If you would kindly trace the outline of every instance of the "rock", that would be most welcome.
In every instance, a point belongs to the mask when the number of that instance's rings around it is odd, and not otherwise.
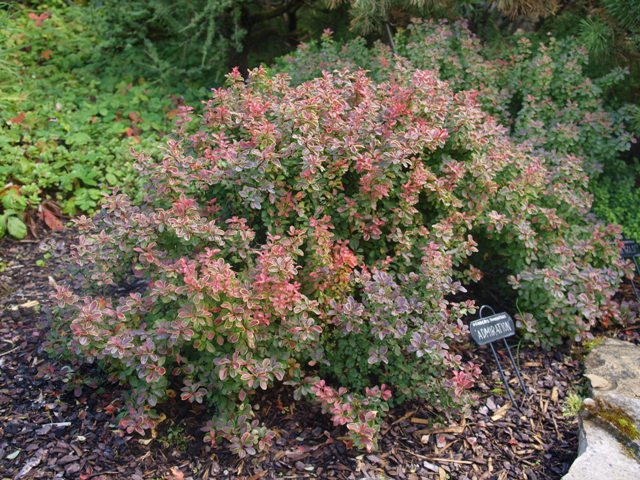
[[[585,362],[585,375],[591,382],[593,399],[585,399],[585,413],[580,422],[578,457],[563,480],[633,480],[640,479],[640,439],[634,438],[640,430],[640,347],[630,343],[613,339],[606,339],[589,354]]]
[[[588,374],[590,375],[585,375],[590,381],[592,388],[602,391],[610,390],[612,388],[612,384],[605,378],[598,375],[592,374]]]
[[[597,424],[589,420],[582,420],[580,429],[578,457],[571,467],[568,473],[564,476],[562,480],[636,480],[640,478],[640,464],[634,460],[612,434]]]
[[[599,399],[624,409],[635,420],[636,424],[640,424],[640,347],[631,343],[614,339],[605,339],[602,343],[595,347],[588,356],[585,363],[585,375],[589,378],[596,376],[596,381],[592,383],[593,391],[592,395],[595,400]]]

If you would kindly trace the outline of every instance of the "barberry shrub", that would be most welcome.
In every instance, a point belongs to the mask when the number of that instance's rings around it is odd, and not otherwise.
[[[417,22],[397,34],[394,41],[398,54],[394,55],[387,45],[378,44],[367,50],[358,39],[341,46],[328,32],[318,41],[307,44],[279,61],[278,68],[299,81],[311,78],[330,61],[340,67],[365,68],[379,81],[395,80],[405,72],[416,68],[437,71],[454,92],[475,91],[480,108],[506,128],[509,136],[523,150],[539,159],[554,177],[548,180],[554,201],[536,200],[537,205],[554,208],[560,218],[547,221],[564,223],[564,240],[557,244],[557,231],[532,233],[533,242],[524,250],[519,242],[492,243],[483,247],[491,252],[489,262],[476,259],[491,286],[507,278],[516,295],[513,307],[519,324],[528,340],[547,346],[557,345],[563,337],[579,338],[599,320],[609,324],[616,316],[604,308],[615,289],[614,276],[602,268],[612,264],[615,252],[605,245],[615,227],[597,227],[609,231],[592,237],[591,224],[592,190],[596,193],[595,212],[608,222],[622,223],[625,235],[635,235],[637,231],[634,213],[620,207],[626,197],[620,194],[634,178],[615,178],[606,171],[629,172],[621,158],[635,140],[629,131],[636,110],[627,106],[617,110],[605,105],[606,93],[624,78],[624,73],[616,70],[594,81],[585,74],[589,54],[574,39],[557,40],[550,36],[546,43],[533,42],[523,33],[505,41],[500,50],[488,48],[461,22],[451,23],[426,20]],[[519,223],[520,214],[510,206],[507,216],[509,223]],[[601,236],[603,249],[593,250],[593,241]],[[634,321],[634,316],[624,315],[616,319],[623,322]],[[500,295],[509,297],[509,291],[501,290]],[[602,187],[612,183],[616,186],[606,190]],[[554,203],[561,197],[563,206]]]
[[[160,162],[137,152],[137,167],[148,188],[141,204],[118,192],[106,199],[103,212],[92,219],[82,217],[76,222],[83,232],[74,254],[95,292],[82,298],[63,286],[57,286],[57,299],[69,310],[58,330],[68,332],[67,344],[81,359],[98,364],[131,389],[127,413],[120,424],[130,432],[142,432],[153,425],[153,407],[167,397],[167,390],[179,390],[181,400],[215,406],[214,418],[204,427],[207,442],[226,440],[240,457],[265,449],[274,436],[252,416],[251,398],[281,382],[319,401],[336,425],[344,425],[354,446],[372,450],[384,410],[394,401],[423,397],[442,408],[462,401],[479,373],[477,366],[462,361],[458,346],[468,340],[463,318],[475,312],[475,303],[465,295],[465,286],[483,276],[474,259],[509,263],[521,296],[543,316],[521,317],[540,340],[552,345],[565,335],[586,335],[593,324],[616,313],[610,299],[623,273],[617,254],[617,230],[583,220],[589,205],[582,163],[574,156],[545,159],[510,141],[504,128],[480,109],[475,91],[455,92],[431,70],[399,70],[396,81],[376,83],[362,71],[340,70],[293,87],[286,77],[255,70],[246,84],[237,71],[229,75],[227,87],[214,90],[198,121],[188,108],[183,108],[175,135]],[[118,297],[115,285],[138,284],[137,291]]]

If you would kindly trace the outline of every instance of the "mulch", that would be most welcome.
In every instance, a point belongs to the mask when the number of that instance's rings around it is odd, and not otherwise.
[[[467,358],[483,366],[483,376],[473,391],[478,401],[463,414],[436,411],[426,402],[412,402],[391,411],[386,418],[378,451],[371,454],[347,449],[341,439],[346,431],[333,425],[314,404],[293,400],[290,390],[282,387],[256,399],[259,418],[278,434],[273,448],[266,454],[240,460],[223,447],[212,449],[203,443],[200,428],[208,418],[205,407],[187,407],[173,400],[162,407],[167,419],[159,425],[155,437],[128,436],[116,427],[118,407],[122,405],[120,387],[108,384],[98,371],[77,372],[71,364],[49,358],[43,346],[52,319],[49,276],[59,279],[68,273],[66,255],[74,237],[73,230],[55,233],[40,241],[22,242],[3,241],[0,247],[0,479],[206,479],[229,478],[247,479],[296,478],[357,479],[369,478],[430,479],[499,479],[559,479],[567,471],[577,452],[577,419],[562,414],[568,395],[582,388],[580,356],[564,348],[549,352],[513,344],[529,395],[524,399],[511,367],[505,369],[516,399],[522,402],[521,411],[509,404],[489,350],[482,348],[467,353]],[[638,331],[616,332],[618,336],[637,341]],[[501,352],[503,366],[509,366],[508,358]]]

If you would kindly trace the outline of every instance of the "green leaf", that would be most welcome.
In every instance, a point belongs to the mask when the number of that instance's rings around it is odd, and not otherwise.
[[[16,189],[11,189],[6,191],[2,197],[2,206],[6,209],[10,209],[18,211],[22,211],[26,208],[27,204],[26,200]]]
[[[27,228],[24,222],[19,218],[14,216],[10,216],[7,221],[7,230],[10,235],[15,238],[19,240],[25,238],[27,232]]]
[[[86,145],[91,141],[91,137],[87,134],[83,132],[76,132],[66,138],[66,143],[73,145]]]
[[[4,237],[6,232],[6,215],[0,215],[0,238]]]

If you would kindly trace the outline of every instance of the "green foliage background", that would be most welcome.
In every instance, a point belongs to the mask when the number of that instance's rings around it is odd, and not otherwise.
[[[618,111],[627,103],[637,104],[640,97],[640,3],[633,0],[504,0],[497,2],[478,0],[233,0],[104,0],[68,1],[54,0],[47,2],[0,2],[0,234],[23,238],[42,216],[42,201],[55,201],[66,216],[95,210],[103,193],[114,186],[125,190],[136,189],[129,151],[132,147],[149,152],[157,148],[164,133],[171,130],[176,107],[182,103],[197,104],[209,88],[219,86],[232,66],[239,66],[242,72],[261,63],[272,64],[275,58],[294,49],[301,42],[317,42],[325,28],[331,28],[336,46],[346,42],[348,51],[323,49],[324,58],[313,71],[314,76],[351,57],[362,67],[375,71],[377,61],[366,53],[375,41],[389,42],[389,32],[400,33],[398,45],[402,49],[402,32],[413,16],[464,19],[483,42],[488,57],[507,55],[515,32],[524,33],[534,44],[546,41],[550,35],[586,48],[589,61],[584,67],[585,74],[594,79],[612,76],[625,79],[604,87],[601,95],[610,111]],[[595,196],[594,212],[603,219],[621,223],[627,236],[640,239],[640,222],[634,208],[640,201],[637,144],[628,153],[605,159],[602,174],[592,174],[592,191]],[[640,113],[626,106],[627,128],[638,136],[640,132]],[[293,77],[303,75],[289,69]]]
[[[133,76],[115,58],[103,56],[97,29],[100,21],[91,10],[78,6],[44,9],[47,18],[31,18],[29,9],[9,5],[0,10],[0,181],[3,210],[0,219],[0,228],[6,227],[14,238],[22,238],[27,234],[24,221],[33,225],[41,202],[48,199],[56,201],[64,214],[71,215],[94,210],[106,189],[116,186],[127,189],[134,186],[135,178],[132,171],[129,150],[133,147],[155,152],[161,136],[171,128],[169,113],[175,106],[170,94],[177,91],[169,86],[153,85],[142,77]],[[12,223],[21,227],[11,229]]]

